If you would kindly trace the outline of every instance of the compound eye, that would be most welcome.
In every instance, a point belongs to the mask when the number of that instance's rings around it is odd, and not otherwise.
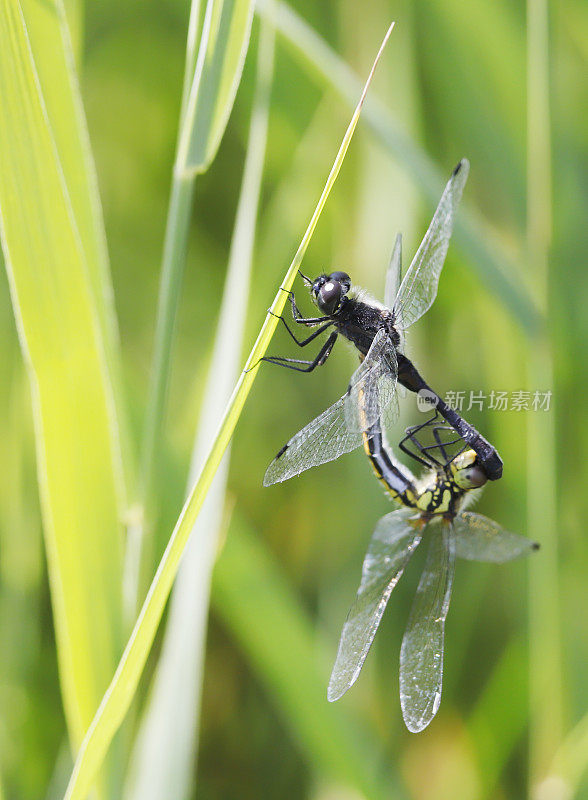
[[[471,450],[462,453],[456,457],[452,464],[452,469],[456,483],[461,488],[467,490],[482,487],[487,483],[488,479],[487,475],[483,469],[479,464],[476,454]]]
[[[339,282],[329,279],[320,289],[317,298],[317,304],[320,310],[327,314],[333,314],[338,308],[342,295],[342,287]]]
[[[487,480],[488,480],[487,476],[481,467],[476,465],[467,470],[467,477],[469,482],[473,488],[478,488],[486,484]]]
[[[346,273],[342,271],[335,271],[330,274],[329,279],[337,282],[341,284],[342,288],[342,294],[346,294],[349,290],[351,286],[351,281],[350,276]]]

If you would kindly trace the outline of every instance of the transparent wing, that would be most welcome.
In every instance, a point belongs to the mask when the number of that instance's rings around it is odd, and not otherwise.
[[[406,329],[420,318],[430,307],[435,299],[440,275],[446,255],[453,228],[456,208],[460,200],[469,170],[469,162],[464,158],[456,167],[446,186],[430,225],[409,268],[404,277],[393,307],[396,323],[399,328]]]
[[[395,347],[385,330],[381,328],[375,336],[371,346],[362,363],[352,376],[348,390],[345,405],[346,424],[349,431],[366,431],[380,419],[383,427],[390,425],[398,418],[399,412],[397,397],[397,377],[398,371]]]
[[[445,620],[448,612],[455,565],[455,549],[454,536],[451,526],[444,524],[441,531],[437,528],[431,532],[429,548],[425,565],[419,584],[402,643],[400,657],[400,697],[403,716],[407,728],[412,732],[420,732],[430,723],[437,711],[441,701]]]
[[[463,512],[454,519],[454,526],[456,541],[456,555],[463,559],[502,563],[515,559],[539,548],[537,543],[525,537],[509,532],[492,520],[480,514],[469,512]]]
[[[309,468],[335,459],[362,444],[362,431],[349,431],[345,418],[345,404],[347,393],[340,399],[291,438],[270,464],[263,479],[263,485],[267,486],[284,481],[299,474]]]
[[[409,518],[413,512],[409,509],[399,509],[385,516],[378,522],[363,563],[362,576],[356,599],[350,610],[342,631],[337,656],[330,680],[327,694],[329,701],[337,700],[348,690],[358,677],[375,635],[390,596],[412,554],[420,542],[421,532],[410,525]]]
[[[394,248],[391,257],[390,263],[387,271],[385,285],[384,304],[388,309],[392,309],[401,283],[402,257],[402,235],[399,233],[396,238]]]
[[[296,434],[277,455],[266,471],[263,482],[264,487],[287,480],[312,467],[331,461],[361,445],[364,433],[380,419],[386,426],[392,424],[398,417],[398,406],[396,394],[397,368],[395,348],[384,329],[377,333],[365,359],[352,376],[347,393],[335,403]]]

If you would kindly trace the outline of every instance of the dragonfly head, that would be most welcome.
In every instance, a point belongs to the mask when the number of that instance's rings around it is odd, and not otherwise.
[[[473,450],[469,449],[459,454],[451,463],[450,466],[452,477],[457,486],[465,490],[478,488],[484,485],[488,479],[486,474],[478,463],[478,459],[476,454]]]
[[[321,312],[327,315],[335,314],[339,309],[344,298],[351,288],[351,281],[349,275],[341,271],[335,271],[328,275],[322,274],[313,281],[311,289],[311,297]]]

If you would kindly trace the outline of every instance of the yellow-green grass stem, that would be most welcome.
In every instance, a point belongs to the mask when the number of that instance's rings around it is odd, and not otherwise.
[[[186,256],[195,179],[198,173],[204,173],[214,158],[227,123],[241,76],[249,39],[253,9],[253,0],[207,0],[200,24],[201,13],[199,0],[193,0],[189,26],[181,114],[164,243],[154,344],[154,352],[142,446],[138,524],[133,527],[132,561],[139,557],[145,572],[150,575],[153,564],[149,538],[145,536],[145,526],[149,526],[154,506],[155,474],[164,422],[171,367],[171,357]],[[136,585],[126,586],[126,598],[138,597],[141,589],[141,569],[129,562],[127,572]]]
[[[107,276],[100,261],[92,211],[77,194],[91,185],[91,178],[73,173],[87,169],[78,114],[80,108],[66,51],[59,26],[64,19],[60,5],[46,18],[46,8],[4,0],[0,6],[0,234],[18,333],[30,384],[36,435],[38,476],[64,708],[71,744],[78,747],[116,664],[125,638],[121,629],[122,506],[124,493],[118,425],[110,367],[116,354],[108,351],[112,341],[106,333],[108,304],[105,296]],[[64,80],[60,97],[52,84],[57,75]],[[40,35],[44,29],[54,48]]]
[[[558,549],[556,516],[557,488],[554,409],[553,403],[548,414],[527,413],[527,517],[529,534],[542,543],[540,556],[529,564],[529,630],[530,640],[529,681],[530,687],[529,746],[530,796],[541,798],[541,781],[548,770],[562,737],[563,719],[562,662],[560,624],[560,602],[558,580]],[[527,5],[527,254],[537,304],[545,316],[548,312],[549,254],[552,228],[551,185],[551,150],[549,92],[548,0],[528,0]],[[547,332],[544,327],[529,343],[528,384],[532,390],[553,391],[553,358]]]

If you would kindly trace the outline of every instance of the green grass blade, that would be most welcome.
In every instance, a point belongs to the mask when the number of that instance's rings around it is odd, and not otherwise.
[[[84,30],[84,6],[82,0],[63,0],[64,7],[68,25],[72,51],[76,68],[79,72],[82,62],[83,38]]]
[[[547,772],[561,741],[563,728],[563,678],[559,578],[557,498],[557,458],[554,407],[546,414],[528,413],[527,419],[527,514],[529,535],[541,543],[541,558],[532,560],[529,566],[529,763],[531,797]],[[549,254],[552,232],[551,142],[549,38],[549,4],[544,0],[527,0],[527,121],[528,149],[527,172],[527,248],[530,273],[533,277],[533,287],[540,307],[547,316],[550,299]],[[548,331],[544,330],[530,344],[527,371],[529,387],[552,391],[554,365]]]
[[[226,543],[214,570],[212,600],[215,608],[239,642],[276,706],[295,741],[322,778],[336,779],[340,790],[342,781],[366,798],[402,798],[405,794],[396,775],[378,763],[382,755],[381,747],[366,731],[360,721],[351,717],[344,704],[329,704],[326,698],[326,685],[335,650],[317,646],[317,635],[284,575],[263,546],[258,535],[236,517],[230,526]]]
[[[124,718],[134,694],[151,646],[177,571],[180,559],[220,462],[232,435],[255,377],[261,357],[265,352],[277,324],[277,318],[285,304],[286,292],[278,290],[268,314],[231,397],[216,435],[193,488],[186,502],[170,538],[134,628],[112,681],[87,732],[79,752],[66,795],[67,800],[80,800],[85,797],[115,733]],[[291,287],[327,199],[341,167],[358,121],[363,103],[379,58],[392,30],[391,25],[384,39],[340,147],[324,188],[300,245],[282,283],[282,288],[287,290]]]
[[[189,26],[180,127],[165,237],[158,305],[153,362],[143,441],[140,498],[143,505],[149,505],[153,492],[154,467],[158,452],[165,411],[175,324],[184,268],[195,175],[208,167],[216,152],[230,113],[241,74],[249,39],[252,14],[252,0],[207,0],[204,16],[200,24],[200,2],[193,1]],[[151,575],[151,560],[148,553],[143,557]],[[199,161],[194,161],[194,146],[199,154]]]
[[[70,194],[60,148],[76,136],[56,135],[52,123],[66,107],[46,106],[42,81],[35,62],[34,39],[29,39],[20,3],[2,0],[0,14],[0,204],[2,244],[20,340],[29,373],[36,428],[38,468],[64,706],[72,745],[78,745],[103,693],[119,654],[123,636],[120,630],[122,541],[120,501],[123,495],[117,429],[103,335],[93,282]],[[76,116],[67,121],[75,126]]]
[[[210,578],[217,549],[218,530],[222,523],[229,459],[227,450],[190,537],[173,590],[163,643],[149,698],[137,739],[125,799],[156,800],[164,796],[189,797],[197,749],[200,701],[209,604]],[[274,48],[274,29],[262,22],[258,55],[258,81],[253,106],[248,146],[214,350],[193,453],[188,489],[192,486],[210,440],[210,432],[218,427],[221,409],[228,400],[238,374],[248,302],[255,230],[265,155]]]
[[[455,224],[454,240],[484,283],[503,303],[523,327],[529,336],[540,328],[541,315],[521,278],[522,270],[496,237],[484,227],[482,222],[467,206],[461,209]],[[360,85],[357,75],[331,48],[325,40],[315,31],[286,3],[281,0],[276,4],[275,25],[296,58],[310,67],[313,76],[330,85],[351,105]],[[366,104],[364,115],[366,125],[406,170],[411,179],[419,182],[431,211],[435,208],[444,184],[445,170],[440,170],[417,144],[403,132],[391,112],[373,96]],[[258,0],[257,9],[262,16],[267,13],[267,0]]]
[[[48,120],[59,156],[59,160],[89,277],[114,396],[113,404],[117,407],[111,423],[118,425],[125,468],[129,470],[130,450],[123,400],[118,329],[109,267],[105,233],[96,175],[84,113],[75,72],[70,29],[61,0],[50,4],[40,3],[35,0],[21,0],[21,7],[32,51]],[[122,473],[124,467],[121,463],[118,467]]]
[[[253,13],[253,0],[208,0],[203,19],[201,41],[183,114],[176,169],[182,175],[199,173],[206,170],[214,158],[228,120],[241,75],[248,44]]]

